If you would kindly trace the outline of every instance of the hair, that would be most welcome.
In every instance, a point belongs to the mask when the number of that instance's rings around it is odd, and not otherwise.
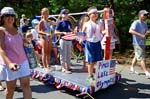
[[[62,20],[62,16],[60,14],[57,19],[57,22],[61,20]]]
[[[45,7],[46,8],[42,8],[41,13],[42,14],[47,11],[49,11],[49,9]]]
[[[43,13],[47,11],[49,11],[49,9],[45,7],[46,8],[42,8],[41,13],[41,18],[43,18]]]
[[[22,14],[21,16],[22,18],[27,16],[24,15],[26,14]]]
[[[0,18],[0,26],[3,26],[4,24],[4,16],[3,14]],[[16,16],[13,24],[13,25],[16,29],[17,27]]]
[[[87,15],[83,15],[80,20],[79,25],[80,23],[80,28],[82,29],[84,23],[88,21],[89,21],[89,16]]]
[[[30,30],[28,30],[25,36],[26,38],[30,37],[34,37],[33,36]]]

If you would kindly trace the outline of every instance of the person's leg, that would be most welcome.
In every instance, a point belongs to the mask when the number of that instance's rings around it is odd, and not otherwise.
[[[65,43],[64,45],[65,41],[62,39],[61,38],[59,42],[60,44],[60,61],[62,68],[63,73],[64,72],[66,68],[65,67],[65,53],[66,55],[64,48],[65,50],[65,45],[64,47]]]
[[[30,78],[28,77],[22,77],[24,78],[20,78],[20,84],[23,91],[23,95],[24,99],[32,99],[32,94],[30,86]]]
[[[144,72],[147,72],[145,61],[146,60],[141,60],[141,66]]]
[[[45,42],[47,43],[46,46],[47,44],[46,49],[46,63],[47,67],[50,67],[50,60],[52,47],[52,42],[50,41]]]
[[[42,62],[44,69],[47,69],[46,62],[46,40],[45,40],[42,38],[40,38],[41,42],[42,50]]]
[[[1,80],[0,82],[0,91],[4,90],[3,86],[2,85]]]
[[[131,68],[130,66],[131,71],[134,70],[134,67],[137,61],[136,57],[135,56],[132,60]]]
[[[55,60],[56,64],[59,64],[58,56],[58,52],[56,47],[53,47],[52,50],[53,54],[54,52]]]
[[[89,77],[92,77],[94,72],[94,63],[92,62],[90,62],[88,66],[88,73]]]
[[[14,92],[16,85],[16,80],[12,80],[14,81],[6,81],[6,90],[5,91],[6,99],[13,99]]]
[[[68,72],[71,68],[70,66],[71,64],[71,50],[72,42],[71,41],[67,41],[66,44],[66,64],[67,62],[66,67],[66,68]]]
[[[133,46],[134,48],[134,55],[135,53],[133,60],[132,58],[132,63],[130,69],[131,74],[133,72],[134,73],[135,69],[134,71],[134,66],[135,66],[137,62],[137,58],[139,57],[139,53],[138,50],[139,52],[139,47],[137,46]]]

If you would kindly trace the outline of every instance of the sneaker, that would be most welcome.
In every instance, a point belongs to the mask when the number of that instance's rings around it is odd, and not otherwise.
[[[95,85],[95,81],[96,83],[94,76],[92,75],[87,78],[87,82],[91,85]]]
[[[0,91],[3,91],[4,89],[0,84]]]
[[[66,71],[63,67],[62,70],[62,72],[65,72]]]
[[[39,62],[38,65],[40,68],[44,68],[43,67]]]
[[[131,75],[132,74],[136,74],[139,75],[139,72],[138,72],[134,70],[130,70]]]
[[[150,73],[149,72],[145,72],[146,78],[150,79]]]
[[[44,68],[44,71],[47,73],[51,72],[50,71],[50,69],[48,68]]]
[[[72,72],[68,70],[65,70],[66,75],[67,74],[71,74]]]

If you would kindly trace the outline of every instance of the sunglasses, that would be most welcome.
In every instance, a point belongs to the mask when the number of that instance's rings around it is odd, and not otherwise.
[[[144,14],[144,16],[148,16],[148,14]]]
[[[68,15],[68,13],[64,13],[62,14]]]
[[[8,17],[15,17],[15,15],[13,14],[6,14],[3,16]]]
[[[98,14],[98,12],[94,12],[91,14]]]

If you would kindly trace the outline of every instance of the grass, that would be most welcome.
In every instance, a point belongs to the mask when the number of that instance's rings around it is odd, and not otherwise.
[[[146,39],[146,46],[150,46],[150,37],[149,37],[147,38]]]

